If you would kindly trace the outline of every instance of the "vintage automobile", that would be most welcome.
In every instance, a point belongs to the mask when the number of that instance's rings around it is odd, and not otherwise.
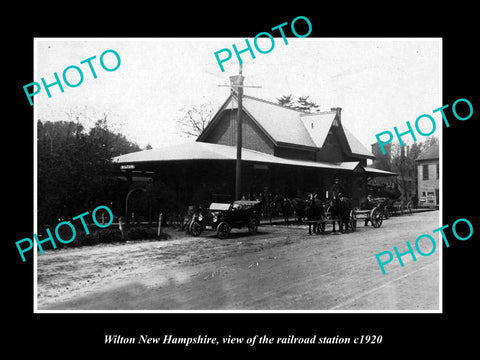
[[[218,237],[222,239],[227,238],[232,228],[239,228],[248,227],[249,234],[256,235],[260,219],[260,201],[255,201],[239,200],[232,203],[211,203],[205,214],[195,214],[189,223],[188,230],[195,237],[200,235],[203,230],[211,230],[216,231]]]

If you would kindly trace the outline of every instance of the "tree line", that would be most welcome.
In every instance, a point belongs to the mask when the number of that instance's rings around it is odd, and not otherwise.
[[[415,142],[411,145],[405,145],[403,148],[399,143],[387,144],[386,148],[386,155],[382,154],[377,142],[372,148],[372,153],[376,158],[373,163],[373,167],[379,169],[397,173],[398,175],[394,180],[387,178],[385,179],[381,177],[375,179],[371,182],[377,184],[394,183],[399,186],[403,196],[407,200],[416,195],[418,190],[417,185],[418,170],[415,162],[420,155],[432,146],[439,143],[438,137],[432,136],[422,141]]]
[[[88,130],[77,121],[37,121],[37,197],[38,221],[39,225],[44,225],[56,223],[63,219],[70,219],[77,214],[92,210],[99,205],[107,205],[115,214],[119,214],[123,210],[122,196],[127,190],[127,183],[119,179],[111,158],[126,153],[142,150],[138,145],[130,141],[123,135],[111,129],[106,116],[100,119]]]

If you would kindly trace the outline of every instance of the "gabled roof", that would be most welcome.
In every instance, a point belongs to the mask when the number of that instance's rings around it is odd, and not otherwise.
[[[299,116],[302,112],[263,100],[249,96],[243,95],[242,101],[243,109],[277,146],[279,143],[296,144],[315,148],[315,144],[310,137],[307,131],[299,119]],[[219,114],[224,110],[231,109],[237,109],[238,105],[236,96],[231,95],[217,113],[204,131],[196,141],[202,141],[214,126]]]
[[[422,153],[416,160],[417,161],[428,160],[439,159],[439,146],[438,144],[434,144],[424,151]]]
[[[305,114],[300,114],[300,119],[304,127],[307,131],[310,137],[313,142],[315,147],[321,148],[323,145],[331,127],[334,120],[336,116],[336,112],[321,112],[323,113]]]
[[[373,158],[374,157],[372,153],[368,150],[367,149],[346,127],[342,125],[345,134],[350,148],[351,153],[356,155],[360,155]]]
[[[299,119],[300,112],[296,110],[291,109],[272,103],[248,96],[244,96],[243,101],[244,107],[248,113],[252,115],[255,120],[268,132],[277,143],[284,143],[315,147],[315,144],[312,140],[308,132],[303,124]]]
[[[247,95],[243,95],[242,102],[244,111],[249,115],[259,128],[263,130],[266,136],[270,138],[275,145],[290,145],[314,148],[321,148],[337,116],[336,111],[330,111],[314,113],[307,113],[297,110],[288,108],[275,103],[253,97]],[[363,157],[374,158],[373,154],[362,145],[344,126],[340,124],[339,129],[344,132],[348,147],[351,153],[350,155],[357,155]],[[232,109],[237,109],[237,100],[235,95],[231,94],[213,118],[202,134],[198,137],[197,141],[201,142],[207,137],[209,132],[214,128],[223,110]]]

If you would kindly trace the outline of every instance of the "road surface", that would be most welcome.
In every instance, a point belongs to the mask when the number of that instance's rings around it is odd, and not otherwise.
[[[65,249],[51,250],[37,257],[37,306],[40,310],[333,310],[439,310],[439,241],[436,233],[437,250],[429,257],[417,255],[417,262],[409,255],[403,256],[404,268],[395,260],[384,267],[387,274],[383,275],[375,258],[376,253],[388,250],[393,252],[393,246],[397,246],[400,252],[407,250],[405,242],[410,240],[412,247],[420,234],[432,234],[432,230],[439,227],[439,211],[433,211],[390,218],[379,228],[365,227],[359,220],[356,232],[341,234],[309,235],[304,225],[281,226],[260,226],[257,236],[248,236],[246,229],[233,230],[229,238],[224,240],[217,239],[212,232],[203,232],[202,237],[194,238],[181,232],[172,232],[172,239],[165,241],[141,241]],[[420,245],[424,253],[430,252],[431,244],[422,241]]]

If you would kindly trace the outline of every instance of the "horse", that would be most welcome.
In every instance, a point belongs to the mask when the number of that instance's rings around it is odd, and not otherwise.
[[[302,220],[305,216],[305,212],[308,205],[308,201],[304,199],[300,198],[296,198],[288,199],[289,203],[290,202],[291,206],[294,211],[296,215],[295,219],[299,224],[302,223]]]
[[[315,198],[312,195],[307,203],[305,210],[305,217],[308,223],[309,227],[309,235],[311,235],[313,230],[313,234],[319,234],[319,222],[324,215],[324,208],[323,204],[320,200]]]
[[[350,222],[350,215],[353,208],[352,199],[341,196],[331,200],[330,205],[331,216],[333,221],[333,232],[335,232],[335,220],[339,221],[339,231],[343,233],[343,226],[345,223],[345,231],[349,231],[348,230]]]

